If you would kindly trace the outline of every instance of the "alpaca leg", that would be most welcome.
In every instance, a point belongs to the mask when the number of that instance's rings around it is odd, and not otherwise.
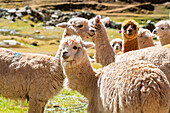
[[[45,108],[45,106],[47,102],[48,101],[42,101],[34,99],[30,99],[29,102],[29,108],[28,113],[43,113]]]

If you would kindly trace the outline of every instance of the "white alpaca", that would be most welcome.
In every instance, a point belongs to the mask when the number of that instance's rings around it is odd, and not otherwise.
[[[61,64],[60,59],[61,50],[58,50],[58,52],[55,58],[50,56],[37,54],[25,53],[20,53],[6,49],[2,48],[0,48],[0,94],[4,97],[16,100],[20,99],[23,100],[27,100],[29,104],[29,108],[28,113],[43,113],[45,108],[45,106],[49,99],[56,95],[63,87],[64,78],[65,78]]]
[[[153,31],[153,33],[157,35],[158,37],[159,35],[159,39],[160,41],[162,46],[168,44],[170,44],[170,20],[161,20],[163,21],[159,21],[156,25],[156,27]]]
[[[138,37],[139,45],[139,49],[141,49],[149,47],[154,46],[154,43],[153,38],[157,36],[153,34],[147,29],[144,29],[140,28],[138,32]]]
[[[116,54],[122,51],[122,42],[123,40],[119,38],[114,38],[116,39],[113,39],[110,43],[113,49]]]
[[[61,60],[64,71],[68,79],[68,84],[67,82],[68,87],[72,89],[72,90],[76,90],[87,98],[89,102],[87,110],[87,113],[168,113],[170,104],[170,85],[164,73],[154,65],[148,62],[144,61],[128,61],[120,63],[113,63],[97,71],[94,70],[91,65],[85,48],[92,46],[83,42],[82,42],[81,38],[76,36],[68,37],[61,41],[62,55]]]

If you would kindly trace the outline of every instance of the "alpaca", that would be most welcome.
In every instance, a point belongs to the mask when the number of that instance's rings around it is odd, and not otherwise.
[[[82,41],[80,37],[76,36],[67,36],[61,43],[62,52],[61,61],[62,65],[66,76],[68,80],[66,85],[73,90],[76,90],[87,98],[89,102],[87,110],[87,113],[168,113],[170,104],[170,85],[164,73],[154,65],[146,61],[128,61],[117,63],[113,63],[97,71],[93,69],[88,57],[87,52],[85,48],[91,47],[93,45],[86,44]]]
[[[159,39],[160,41],[162,46],[168,44],[170,44],[170,20],[161,20],[163,21],[159,21],[156,25],[156,27],[153,31],[153,33],[157,35],[158,37],[159,35]]]
[[[88,23],[90,27],[90,32],[87,33],[91,36],[88,37],[90,41],[93,41],[91,42],[95,43],[95,48],[96,52],[95,55],[96,62],[101,64],[102,66],[106,66],[111,63],[115,61],[115,54],[109,41],[108,38],[106,30],[104,25],[100,20],[101,18],[98,14],[96,17],[90,20],[89,21]]]
[[[88,39],[89,33],[88,35],[89,28],[88,24],[88,20],[84,18],[76,17],[78,18],[73,18],[68,21],[69,22],[64,22],[57,25],[57,27],[64,28],[65,28],[62,38],[66,37],[67,36],[76,35],[81,36],[83,40],[86,39]]]
[[[138,33],[139,27],[138,29],[138,24],[135,20],[129,19],[127,20],[125,20],[122,24],[121,30],[122,32],[123,44],[122,51],[123,53],[133,50],[137,50],[139,49],[138,40]]]
[[[118,38],[114,38],[116,39],[113,39],[110,43],[115,53],[117,54],[122,51],[122,39]]]
[[[154,43],[153,38],[157,36],[153,34],[147,29],[144,29],[140,28],[138,32],[138,37],[139,45],[139,49],[141,49],[149,47],[154,46]]]
[[[55,58],[50,56],[37,54],[25,53],[21,53],[9,50],[10,49],[0,48],[0,81],[1,79],[0,86],[0,93],[3,97],[16,100],[20,99],[23,100],[27,100],[29,104],[29,108],[28,113],[43,113],[45,108],[45,106],[49,99],[56,95],[63,87],[64,78],[65,78],[61,64],[60,59],[61,50],[59,49],[57,54]]]

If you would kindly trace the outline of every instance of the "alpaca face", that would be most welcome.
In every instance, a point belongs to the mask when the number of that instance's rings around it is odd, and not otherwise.
[[[61,23],[56,26],[63,28],[67,28],[65,30],[64,37],[68,36],[75,35],[79,36],[84,40],[89,38],[89,31],[88,20],[83,18],[74,18],[70,19],[67,23]]]
[[[107,32],[106,32],[104,24],[101,22],[101,18],[100,15],[98,15],[94,18],[89,20],[88,24],[90,28],[89,29],[90,33],[89,31],[89,35],[92,36],[90,38],[92,41],[97,38],[104,36],[102,35],[107,35]]]
[[[111,44],[112,47],[115,53],[117,53],[121,51],[122,51],[122,39],[116,38],[118,39],[113,39],[110,44]]]
[[[136,21],[134,20],[129,19],[131,20],[127,20],[122,23],[122,27],[121,30],[122,28],[122,33],[124,36],[124,38],[129,39],[137,38],[135,36],[137,35],[139,27],[138,29],[138,25]]]
[[[153,31],[153,33],[157,35],[157,36],[161,36],[160,37],[165,35],[170,34],[170,21],[167,21],[163,20],[159,22],[156,24],[156,27]]]
[[[70,68],[78,65],[83,62],[87,53],[86,50],[86,48],[94,46],[94,44],[90,43],[92,44],[86,44],[82,41],[81,37],[77,36],[70,36],[66,37],[65,39],[63,39],[61,43],[62,43],[61,45],[62,53],[61,57],[62,65],[66,68]]]

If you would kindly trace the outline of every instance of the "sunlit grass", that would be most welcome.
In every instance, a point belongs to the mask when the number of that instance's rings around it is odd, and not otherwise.
[[[87,106],[88,102],[87,99],[75,91],[71,91],[67,89],[64,89],[57,95],[52,99],[49,100],[46,106],[45,113],[85,113],[86,111]],[[6,99],[1,96],[0,97],[0,113],[27,113],[28,111],[28,103],[25,101],[22,107],[22,101],[17,101]]]

